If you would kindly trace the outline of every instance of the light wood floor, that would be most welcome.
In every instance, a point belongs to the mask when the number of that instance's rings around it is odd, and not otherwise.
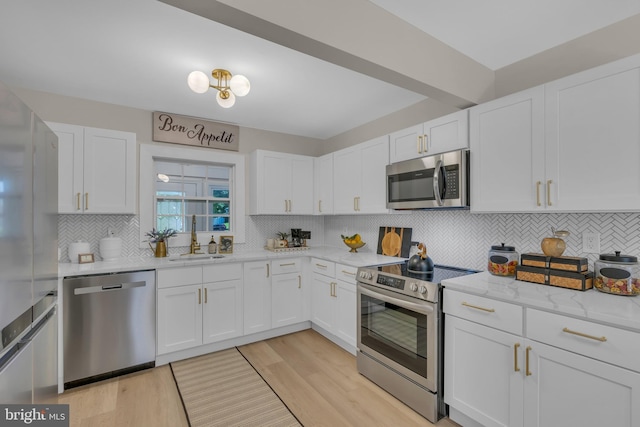
[[[308,330],[239,347],[241,352],[267,382],[304,426],[421,426],[428,427],[433,425],[357,372],[355,357],[329,341],[314,331]],[[59,396],[58,402],[70,404],[71,426],[161,426],[174,427],[189,426],[169,365],[160,367],[73,389]],[[458,425],[444,418],[437,423],[437,427],[453,427]]]

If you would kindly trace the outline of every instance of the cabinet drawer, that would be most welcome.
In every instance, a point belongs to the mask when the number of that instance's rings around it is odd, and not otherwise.
[[[526,314],[527,325],[526,330],[527,338],[577,353],[612,364],[640,372],[640,334],[596,323],[533,309],[527,309]]]
[[[312,272],[318,273],[324,275],[331,277],[335,277],[335,263],[316,258],[312,258],[311,263],[312,268]]]
[[[157,271],[157,288],[163,288],[196,284],[202,284],[202,266],[194,266],[190,267],[186,267],[162,269]]]
[[[242,279],[242,265],[239,263],[233,263],[229,264],[220,264],[203,266],[203,282],[208,283],[225,281],[238,279]]]
[[[335,264],[335,278],[346,282],[356,284],[356,279],[357,267],[350,266],[341,264]]]
[[[295,272],[301,272],[301,258],[296,258],[292,259],[272,260],[271,262],[272,274],[281,274]]]
[[[500,301],[451,290],[445,288],[443,298],[443,309],[446,314],[465,319],[518,335],[523,335],[523,308],[520,306]]]

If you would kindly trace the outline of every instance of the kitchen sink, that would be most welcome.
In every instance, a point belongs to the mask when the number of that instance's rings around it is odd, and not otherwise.
[[[197,261],[201,261],[205,260],[214,259],[224,258],[224,255],[216,254],[198,254],[196,255],[186,255],[170,259],[169,261],[178,261],[182,262]]]

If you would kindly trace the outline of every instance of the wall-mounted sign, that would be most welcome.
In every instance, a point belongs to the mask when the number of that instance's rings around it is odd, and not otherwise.
[[[161,112],[153,112],[153,128],[152,137],[153,141],[174,143],[193,146],[239,151],[239,127],[232,125],[196,118]]]

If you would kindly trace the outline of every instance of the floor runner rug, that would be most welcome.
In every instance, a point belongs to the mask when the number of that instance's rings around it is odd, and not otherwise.
[[[171,367],[191,425],[192,427],[209,426],[261,426],[285,427],[301,425],[279,398],[236,348],[230,349],[171,363]]]

